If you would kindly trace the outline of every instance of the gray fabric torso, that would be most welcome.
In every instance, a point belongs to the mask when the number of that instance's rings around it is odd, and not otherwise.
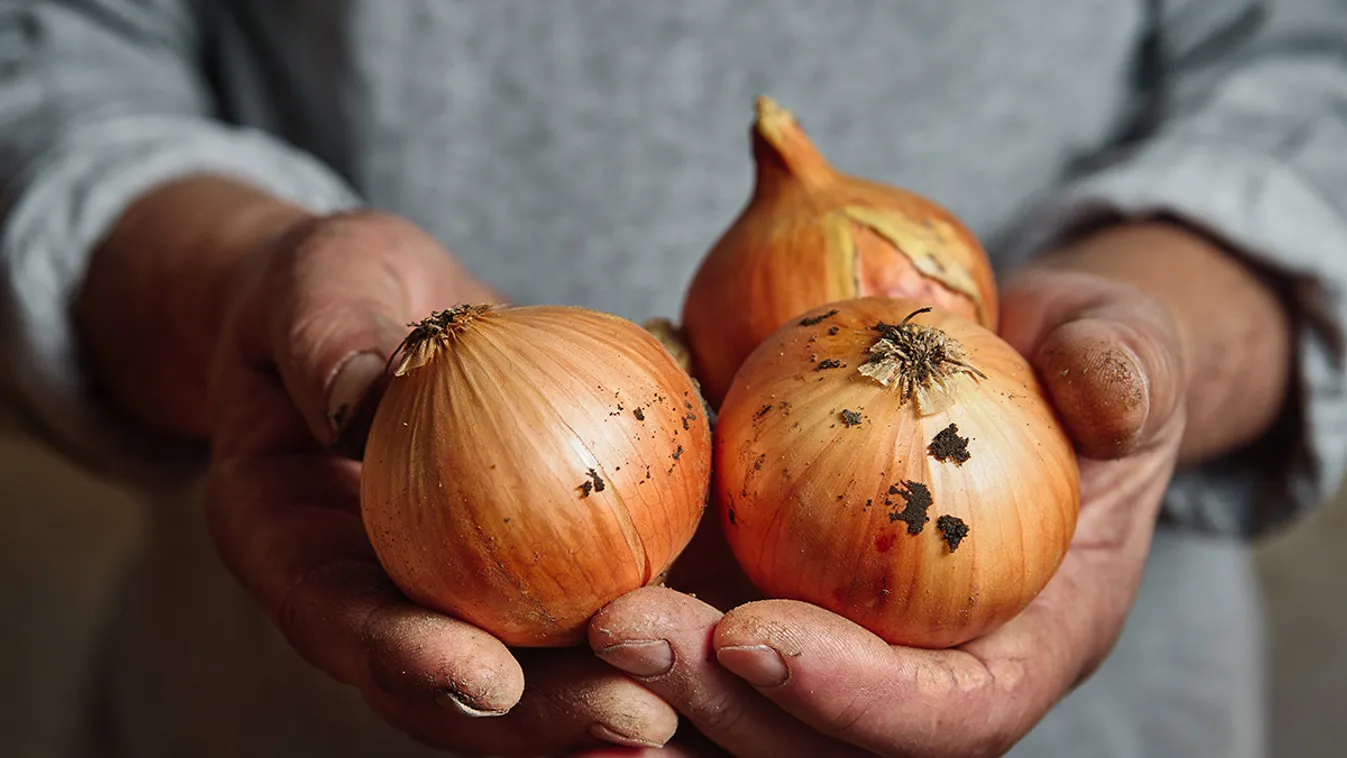
[[[575,302],[633,318],[677,313],[686,280],[701,256],[743,205],[752,184],[747,134],[754,95],[767,92],[796,112],[820,147],[839,168],[924,192],[958,212],[988,242],[1038,191],[1048,191],[1067,162],[1108,139],[1128,108],[1132,67],[1146,19],[1143,0],[972,0],[822,3],[773,1],[648,3],[504,0],[499,2],[242,0],[215,6],[214,49],[226,117],[280,134],[337,169],[374,205],[404,214],[433,232],[475,271],[519,302]]]

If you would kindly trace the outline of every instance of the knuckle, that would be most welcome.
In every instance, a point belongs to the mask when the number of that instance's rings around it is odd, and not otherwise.
[[[378,635],[381,613],[392,600],[386,594],[386,587],[373,575],[373,568],[363,561],[340,561],[321,566],[295,579],[276,602],[272,615],[281,634],[303,659],[344,684],[360,684],[369,682],[371,647]],[[333,586],[341,587],[340,595],[334,596]]]
[[[878,703],[876,699],[855,694],[844,703],[825,715],[829,725],[830,730],[838,734],[847,734],[853,732],[860,725],[871,720],[874,711]]]
[[[709,735],[723,734],[734,731],[742,721],[745,715],[744,705],[739,698],[729,694],[721,694],[707,697],[690,705],[687,716],[704,732]]]

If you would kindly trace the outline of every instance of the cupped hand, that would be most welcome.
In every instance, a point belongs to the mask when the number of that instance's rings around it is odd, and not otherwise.
[[[498,301],[496,294],[473,280],[438,244],[408,222],[375,213],[357,213],[300,222],[256,257],[256,266],[239,279],[212,372],[213,427],[207,503],[209,527],[221,557],[302,657],[336,680],[359,689],[368,704],[387,721],[425,743],[470,754],[542,755],[602,744],[659,745],[674,732],[678,716],[665,702],[582,649],[513,652],[485,631],[409,603],[383,573],[364,532],[359,511],[359,463],[332,450],[339,440],[360,439],[361,408],[368,408],[389,357],[408,332],[408,325],[435,310],[466,302]]]
[[[668,700],[711,746],[689,744],[659,749],[579,753],[590,756],[721,755],[782,758],[833,756],[992,756],[1004,754],[1074,687],[1093,672],[1111,650],[1135,598],[1161,501],[1172,473],[1184,424],[1184,382],[1176,327],[1166,309],[1140,291],[1099,277],[1045,266],[1027,269],[1003,285],[1003,337],[1030,359],[1077,444],[1082,484],[1082,508],[1076,534],[1058,574],[1022,614],[987,636],[948,651],[893,647],[859,626],[810,604],[783,600],[758,600],[737,606],[725,593],[724,553],[697,576],[721,584],[676,585],[697,595],[651,587],[626,595],[602,611],[591,624],[590,641],[597,654]]]

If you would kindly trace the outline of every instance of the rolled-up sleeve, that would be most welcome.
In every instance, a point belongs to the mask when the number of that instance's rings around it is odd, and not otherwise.
[[[1175,217],[1214,236],[1283,283],[1296,332],[1296,380],[1282,435],[1257,447],[1177,473],[1167,498],[1165,516],[1188,526],[1223,534],[1258,535],[1286,523],[1331,498],[1340,485],[1347,456],[1347,404],[1339,344],[1347,310],[1342,290],[1347,284],[1347,8],[1330,0],[1274,0],[1267,2],[1203,2],[1167,0],[1151,52],[1156,76],[1138,96],[1146,112],[1160,115],[1142,135],[1115,147],[1056,191],[1006,243],[1010,265],[1053,245],[1063,234],[1105,218]]]
[[[119,422],[88,394],[70,314],[91,252],[130,203],[153,186],[195,172],[227,173],[320,212],[355,206],[360,201],[340,177],[307,154],[268,135],[229,125],[215,117],[216,107],[200,66],[203,43],[193,0],[0,0],[0,265],[0,348],[5,352],[0,387],[11,418],[42,439],[84,463],[103,470],[148,474],[173,451],[160,447],[146,456],[148,444],[131,425]]]

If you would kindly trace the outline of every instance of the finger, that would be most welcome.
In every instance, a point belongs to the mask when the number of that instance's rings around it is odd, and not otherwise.
[[[314,437],[325,444],[334,444],[343,429],[372,403],[371,390],[383,375],[391,355],[410,331],[409,324],[427,317],[431,311],[456,306],[458,295],[478,293],[467,283],[472,280],[433,239],[408,222],[392,216],[362,212],[315,220],[279,243],[252,308],[258,319],[243,334],[245,353],[260,367],[274,367]]]
[[[710,751],[697,749],[679,744],[672,744],[659,748],[638,748],[608,747],[582,750],[570,754],[567,758],[733,758],[733,754],[720,749]]]
[[[393,694],[475,713],[504,713],[516,703],[523,688],[522,671],[504,644],[479,629],[410,604],[394,587],[380,567],[366,538],[351,488],[343,491],[340,485],[357,477],[352,464],[325,457],[299,455],[277,458],[220,460],[207,495],[207,513],[213,539],[225,564],[251,592],[301,657],[340,681],[362,687],[374,686]]]
[[[222,384],[220,423],[222,443],[213,457],[206,500],[207,523],[218,554],[303,658],[340,681],[475,713],[503,713],[516,703],[523,688],[522,670],[505,646],[482,630],[409,604],[380,568],[359,516],[359,465],[324,454],[293,439],[293,407],[281,386],[241,367]]]
[[[1136,289],[1086,274],[1051,270],[1034,270],[1008,282],[1003,299],[1003,336],[1030,359],[1083,455],[1103,459],[1121,458],[1154,445],[1177,419],[1183,391],[1183,371],[1177,330],[1164,308]]]
[[[623,595],[596,614],[590,625],[589,643],[599,657],[638,680],[684,715],[698,731],[736,756],[787,758],[826,755],[848,756],[847,748],[823,737],[785,713],[716,663],[710,640],[721,615],[716,609],[691,597],[665,588],[648,587]]]
[[[657,696],[581,650],[559,651],[548,650],[526,658],[527,686],[520,702],[508,715],[486,721],[443,712],[426,703],[412,702],[376,693],[366,700],[379,715],[417,739],[433,746],[452,745],[457,751],[491,756],[556,754],[578,748],[618,745],[641,748],[660,748],[674,735],[678,722],[677,714]]]
[[[728,614],[716,633],[714,643],[719,661],[781,707],[819,731],[881,755],[924,756],[969,756],[1000,755],[1009,747],[1026,715],[1040,706],[1053,672],[1034,672],[1034,688],[1027,687],[1027,673],[1013,659],[987,664],[965,650],[939,651],[893,648],[857,625],[813,605],[791,601],[771,600],[746,605]]]

